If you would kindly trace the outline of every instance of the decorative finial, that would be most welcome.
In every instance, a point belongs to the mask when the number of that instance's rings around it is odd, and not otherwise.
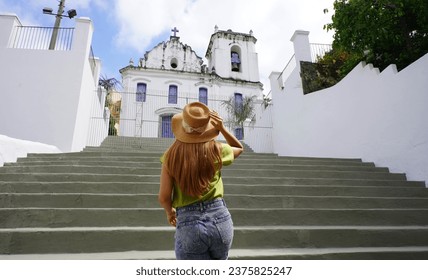
[[[250,37],[251,36],[253,36],[253,31],[251,29],[249,32]]]
[[[216,24],[214,28],[215,29],[215,33],[218,32],[218,26]]]
[[[134,62],[132,58],[130,58],[129,63],[130,66],[133,66],[134,64]]]

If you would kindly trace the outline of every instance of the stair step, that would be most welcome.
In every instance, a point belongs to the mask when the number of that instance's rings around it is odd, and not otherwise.
[[[236,208],[263,208],[268,209],[272,208],[297,209],[319,208],[328,209],[380,209],[378,208],[391,209],[409,208],[416,209],[428,209],[428,198],[378,197],[352,197],[330,196],[297,196],[275,195],[241,195],[243,194],[234,195],[230,194],[227,198],[227,203],[229,207]],[[109,208],[159,208],[159,203],[157,199],[157,194],[84,194],[76,193],[62,194],[58,193],[44,194],[16,194],[0,193],[0,207],[3,208]]]
[[[392,260],[396,259],[405,260],[417,260],[428,259],[428,247],[410,246],[401,246],[399,247],[359,247],[337,248],[296,248],[274,249],[231,249],[229,256],[229,260],[315,260],[345,260]],[[174,254],[168,254],[167,251],[162,254],[153,252],[154,259],[165,259],[174,258]],[[123,255],[117,254],[117,258],[123,257],[127,254],[123,253]],[[146,257],[146,259],[151,259],[150,257]]]
[[[3,254],[35,254],[70,253],[119,252],[134,250],[138,251],[173,250],[173,242],[174,228],[170,227],[95,227],[73,228],[65,227],[61,228],[50,228],[0,229],[0,249]],[[274,250],[290,248],[294,250],[303,244],[308,248],[326,249],[331,248],[348,248],[358,243],[360,247],[371,247],[373,252],[377,248],[381,249],[392,245],[396,247],[411,247],[420,246],[419,251],[427,250],[424,245],[428,243],[428,227],[418,227],[414,226],[406,227],[242,227],[236,226],[234,232],[234,242],[232,246],[233,250],[245,249],[250,250]],[[398,240],[394,237],[398,234],[408,237]],[[268,233],[270,238],[265,238]]]
[[[97,159],[100,159],[124,161],[157,160],[158,162],[163,153],[155,152],[89,152],[82,152],[78,153],[47,154],[30,154],[25,158],[18,159],[18,163],[22,161],[47,160]],[[279,157],[273,154],[259,154],[255,153],[250,155],[242,154],[239,158],[239,162],[242,163],[257,161],[257,162],[266,164],[277,163],[302,164],[339,164],[360,165],[364,163],[359,159],[344,159],[322,158],[310,158],[288,157]]]
[[[426,188],[421,186],[351,186],[353,185],[345,186],[339,185],[335,186],[327,185],[261,185],[239,184],[228,184],[225,188],[226,198],[230,194],[269,195],[289,195],[312,196],[338,196],[381,197],[428,197],[428,192]],[[0,182],[0,193],[70,193],[93,194],[157,194],[159,190],[159,182],[154,182],[150,183],[144,182]]]
[[[233,172],[227,172],[225,169],[224,174],[223,181],[231,184],[236,183],[246,183],[250,184],[256,181],[262,184],[284,184],[309,185],[320,184],[325,185],[329,184],[334,185],[346,185],[350,184],[355,185],[371,185],[382,186],[389,185],[393,186],[400,185],[418,186],[423,184],[423,182],[419,182],[405,181],[405,174],[374,174],[369,172],[361,174],[345,174],[337,172],[333,172],[326,174],[328,172],[303,172],[283,171],[284,176],[267,174],[263,176],[254,176],[236,177],[227,177],[227,175],[233,176]],[[24,174],[14,173],[4,173],[0,175],[0,181],[7,182],[65,182],[69,181],[76,182],[152,182],[159,182],[160,178],[159,174],[142,175],[129,174],[131,175],[114,174],[78,173],[28,173]],[[366,178],[371,177],[371,179]]]
[[[232,248],[229,252],[229,260],[328,260],[335,260],[339,259],[356,260],[392,260],[396,259],[405,260],[423,260],[428,259],[428,247],[416,246],[403,246],[399,247],[356,247],[334,248],[303,248],[299,247],[295,248],[267,249],[236,249]],[[38,253],[32,254],[24,254],[0,255],[0,260],[175,260],[175,252],[172,250],[155,250],[137,251],[133,250],[131,251],[105,252],[89,253],[68,253],[42,254]]]
[[[89,173],[99,172],[104,173],[111,173],[115,174],[135,172],[141,172],[148,169],[153,169],[160,170],[161,166],[159,161],[155,162],[123,162],[89,161],[74,161],[50,161],[46,162],[40,161],[35,161],[21,162],[18,164],[7,164],[2,168],[0,168],[0,173],[26,173],[33,172],[37,173],[48,172],[54,172],[59,173],[68,170],[73,173],[80,173],[79,170],[85,171]],[[332,165],[302,165],[280,164],[241,164],[237,162],[237,163],[230,166],[224,166],[225,170],[258,170],[281,171],[285,171],[296,170],[303,171],[305,170],[310,171],[314,170],[319,171],[351,171],[389,173],[388,168],[359,165],[350,166]]]
[[[221,171],[224,177],[231,177],[235,174],[242,176],[249,176],[277,178],[279,177],[284,178],[290,177],[295,178],[323,178],[372,179],[405,180],[406,178],[404,174],[395,174],[387,172],[376,172],[378,171],[368,172],[359,170],[349,171],[323,170],[275,169],[255,169],[257,170],[247,169],[225,168]],[[49,169],[44,166],[20,167],[5,167],[0,169],[0,180],[7,180],[8,176],[15,174],[19,175],[23,179],[26,177],[30,177],[34,174],[48,174],[51,176],[65,174],[70,175],[75,173],[84,178],[85,174],[96,174],[100,176],[109,175],[109,176],[120,175],[136,175],[140,176],[149,175],[155,175],[160,176],[160,163],[157,168],[149,167],[144,168],[126,167],[80,166],[51,166]]]
[[[274,209],[254,208],[230,208],[235,226],[261,226],[294,225],[394,225],[428,225],[428,209],[418,209],[414,208],[406,209],[324,209],[320,208],[310,209],[290,209],[278,208]],[[40,227],[47,226],[57,228],[74,226],[78,227],[95,226],[101,227],[122,226],[162,226],[166,224],[164,209],[154,208],[0,208],[1,228]]]
[[[34,164],[35,161],[38,165],[46,163],[52,165],[52,162],[60,162],[63,164],[70,164],[70,165],[96,161],[101,162],[108,165],[114,162],[117,162],[121,164],[128,163],[133,167],[133,164],[148,163],[153,163],[160,164],[160,154],[155,156],[136,156],[132,157],[122,156],[104,156],[96,157],[98,156],[77,157],[79,156],[63,158],[41,158],[35,157],[18,159],[17,163],[7,164],[5,166],[27,165]],[[374,167],[373,163],[360,162],[356,161],[346,161],[342,162],[328,161],[310,161],[304,160],[294,161],[283,158],[266,159],[246,158],[240,158],[231,166],[232,168],[235,164],[242,165],[248,164],[253,165],[255,164],[267,166],[284,165],[308,165],[312,166],[316,165],[329,166],[334,166],[367,167]]]

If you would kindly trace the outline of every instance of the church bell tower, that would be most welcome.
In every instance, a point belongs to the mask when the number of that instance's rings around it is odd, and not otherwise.
[[[224,31],[218,30],[216,25],[214,34],[212,34],[207,51],[205,56],[208,62],[208,72],[214,72],[222,78],[228,78],[238,80],[253,82],[259,82],[258,56],[255,50],[255,44],[257,40],[253,35],[251,30],[249,34],[234,32],[231,30]]]

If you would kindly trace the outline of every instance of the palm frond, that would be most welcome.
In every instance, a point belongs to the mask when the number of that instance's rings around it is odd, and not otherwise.
[[[98,85],[105,89],[108,93],[109,92],[118,88],[117,87],[121,86],[121,83],[115,78],[107,78],[107,76],[103,75],[99,78],[99,80]]]

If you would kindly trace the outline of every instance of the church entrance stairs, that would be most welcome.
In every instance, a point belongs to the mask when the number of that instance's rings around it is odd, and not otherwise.
[[[247,151],[234,164],[223,169],[226,197],[226,201],[234,219],[235,233],[230,259],[428,259],[428,192],[424,182],[408,181],[405,175],[390,173],[387,168],[353,159],[282,157],[272,154],[255,154],[247,147]],[[0,259],[167,259],[174,258],[173,247],[174,228],[167,225],[165,215],[157,201],[160,170],[159,157],[171,143],[171,139],[116,137],[108,137],[100,147],[89,147],[79,153],[53,154],[34,154],[0,168]]]

